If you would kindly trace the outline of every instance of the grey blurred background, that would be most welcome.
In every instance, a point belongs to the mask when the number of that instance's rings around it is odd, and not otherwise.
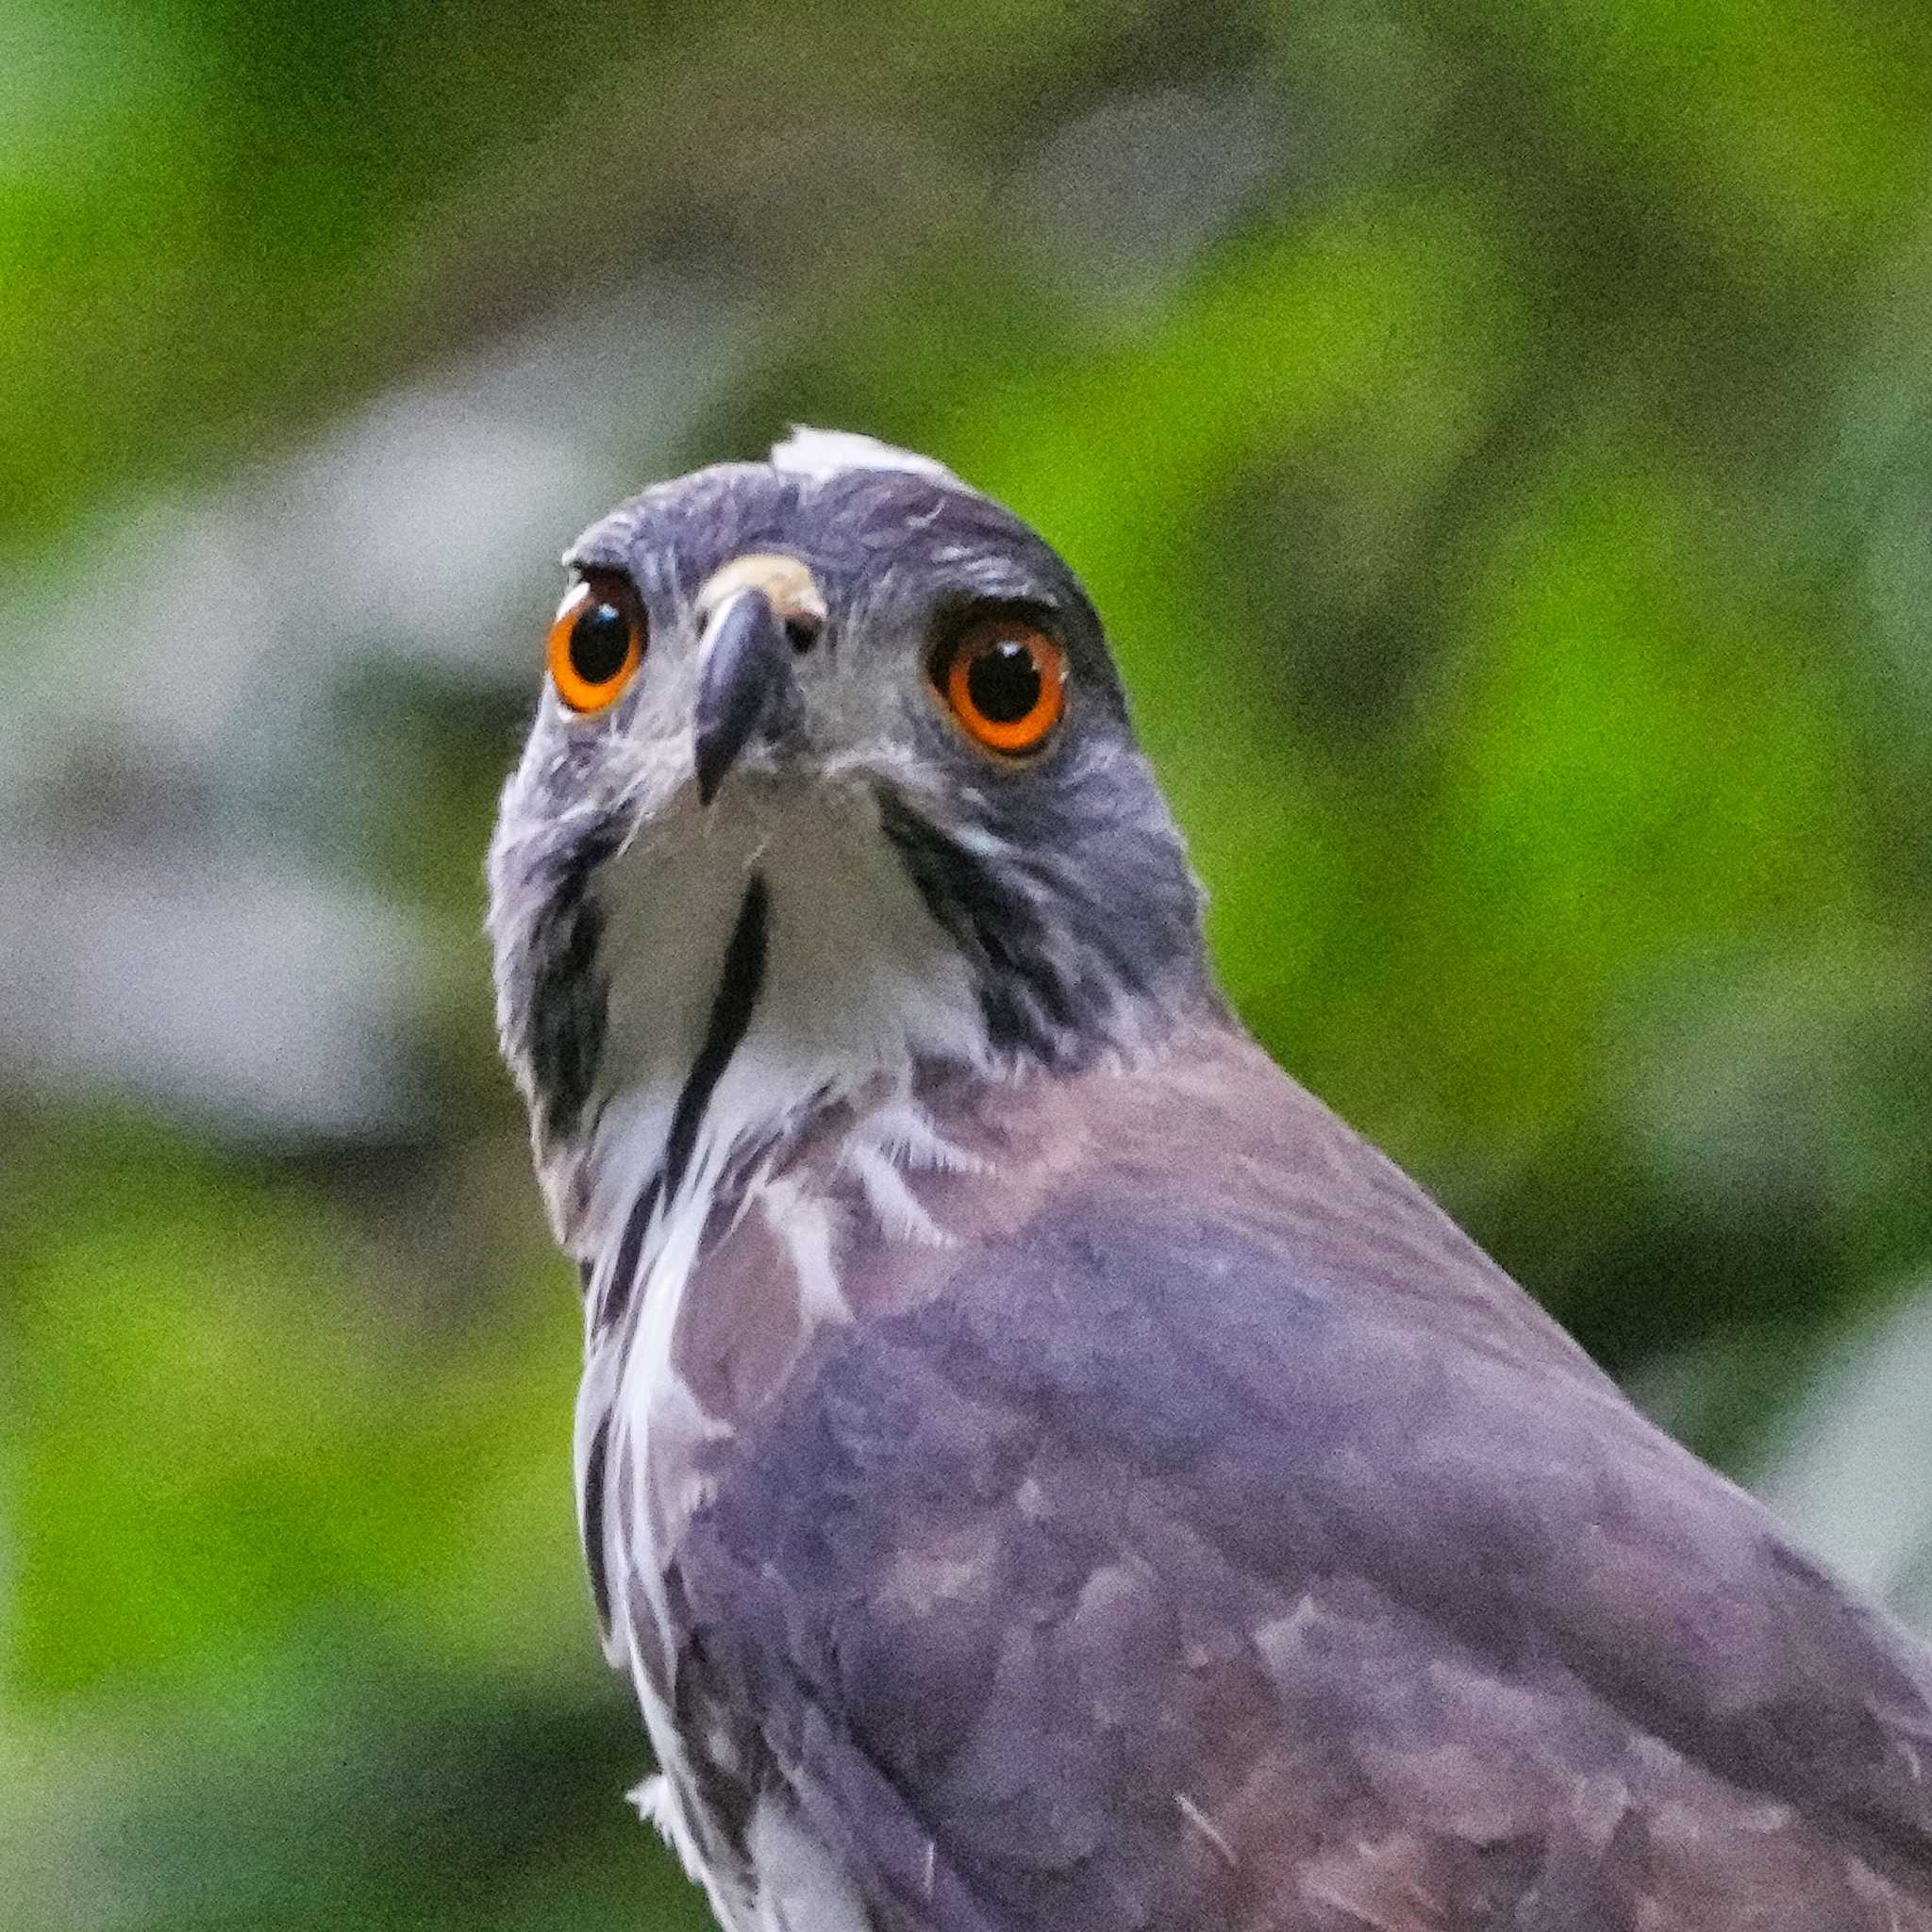
[[[1674,1429],[1766,1493],[1835,1562],[1932,1624],[1932,13],[1878,0],[1557,1],[778,8],[27,1],[0,16],[0,1921],[35,1928],[698,1926],[698,1903],[619,1796],[647,1767],[625,1691],[596,1660],[567,1482],[578,1317],[528,1182],[521,1120],[493,1058],[479,864],[496,791],[533,698],[559,548],[612,500],[662,473],[758,450],[793,420],[864,429],[931,451],[1035,521],[1088,578],[1213,897],[1212,933],[1232,996],[1276,1054],[1421,1175]]]

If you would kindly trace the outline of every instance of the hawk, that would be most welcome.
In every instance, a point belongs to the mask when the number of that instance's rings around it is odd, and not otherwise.
[[[632,1679],[660,1773],[641,1794],[730,1932],[1932,1932],[1932,1657],[1791,1544],[1759,1505],[1646,1422],[1573,1341],[1407,1177],[1270,1062],[1216,993],[1185,848],[1136,740],[1097,615],[1066,563],[1023,522],[933,461],[853,436],[804,431],[757,463],[720,465],[645,491],[577,541],[529,744],[505,792],[489,868],[501,1043],[528,1106],[541,1189],[585,1291],[587,1355],[575,1446],[581,1531],[609,1658]]]

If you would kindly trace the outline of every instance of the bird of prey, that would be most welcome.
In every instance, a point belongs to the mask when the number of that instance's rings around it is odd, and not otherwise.
[[[586,1296],[587,1358],[575,1439],[581,1531],[610,1658],[632,1678],[660,1773],[641,1794],[730,1932],[1932,1932],[1932,1657],[1792,1544],[1760,1506],[1662,1434],[1429,1197],[1274,1065],[1223,1004],[1204,953],[1197,880],[1130,724],[1098,617],[1068,566],[1029,526],[931,460],[850,435],[803,431],[758,462],[717,466],[644,491],[575,543],[529,744],[506,791],[490,866],[501,1042],[529,1108],[541,1189]]]

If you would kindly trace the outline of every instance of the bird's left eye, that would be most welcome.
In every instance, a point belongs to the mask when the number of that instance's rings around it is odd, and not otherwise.
[[[1062,648],[1036,625],[1003,616],[970,626],[941,663],[938,682],[953,715],[972,739],[987,749],[1012,757],[1032,752],[1043,745],[1061,717],[1065,702],[1066,665]]]
[[[641,664],[646,641],[645,618],[633,590],[622,577],[598,575],[576,584],[566,595],[551,625],[547,650],[549,669],[559,697],[569,708],[583,715],[607,709],[623,693]]]

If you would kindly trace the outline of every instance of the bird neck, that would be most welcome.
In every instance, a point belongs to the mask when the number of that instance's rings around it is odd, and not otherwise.
[[[571,908],[569,924],[544,913],[499,932],[499,985],[508,988],[506,1040],[531,1103],[540,1171],[560,1240],[588,1267],[612,1256],[642,1200],[657,1226],[692,1191],[710,1193],[728,1171],[795,1141],[831,1110],[869,1108],[961,1080],[998,1083],[1141,1055],[1211,995],[1199,961],[1191,883],[1178,858],[1176,970],[1134,974],[1103,955],[1075,946],[1010,884],[995,891],[993,864],[868,788],[822,788],[807,801],[753,791],[596,856],[593,871],[552,892]],[[555,1105],[559,1077],[584,1093],[570,1108]],[[553,1050],[557,1041],[591,1042],[571,1054]]]
[[[580,1256],[606,1254],[642,1193],[655,1190],[659,1221],[690,1194],[711,1192],[729,1165],[792,1141],[828,1109],[911,1080],[928,1063],[996,1071],[979,1006],[956,950],[934,924],[868,814],[833,799],[810,812],[714,815],[691,835],[613,856],[591,888],[600,912],[595,974],[605,992],[597,1094],[572,1133],[539,1153],[561,1237]]]

